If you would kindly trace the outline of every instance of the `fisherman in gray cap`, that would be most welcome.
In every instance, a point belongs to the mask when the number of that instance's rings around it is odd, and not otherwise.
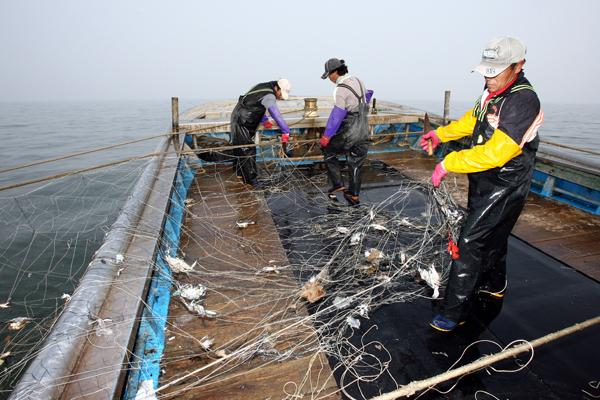
[[[483,92],[473,108],[457,121],[426,134],[421,140],[422,149],[426,149],[430,139],[433,146],[471,135],[471,148],[449,154],[436,167],[432,175],[433,185],[437,187],[448,172],[466,173],[469,181],[468,214],[459,236],[456,250],[451,247],[453,259],[445,295],[442,303],[443,309],[431,322],[431,326],[440,331],[450,331],[465,322],[469,312],[479,295],[499,299],[503,298],[507,284],[506,277],[506,258],[508,237],[524,206],[528,195],[534,170],[534,158],[539,144],[538,129],[544,118],[538,96],[522,71],[525,60],[526,48],[524,43],[516,37],[506,36],[495,39],[487,44],[483,52],[481,62],[473,70],[483,75],[485,80]]]
[[[324,159],[329,178],[333,186],[328,191],[331,198],[335,197],[336,192],[344,191],[344,197],[350,205],[358,205],[361,185],[362,165],[366,159],[369,143],[369,125],[367,117],[369,110],[369,101],[374,91],[367,91],[364,84],[357,78],[349,75],[344,60],[333,58],[325,62],[325,71],[321,77],[323,79],[329,78],[336,86],[333,93],[334,106],[327,123],[324,134],[320,141],[323,148]],[[349,185],[347,189],[343,182],[338,156],[345,155],[349,171]]]

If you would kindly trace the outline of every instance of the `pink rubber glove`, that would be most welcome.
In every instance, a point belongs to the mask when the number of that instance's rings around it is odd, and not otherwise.
[[[432,149],[435,149],[441,142],[436,133],[435,130],[433,130],[422,136],[420,143],[421,149],[427,152],[428,150],[428,140],[429,138],[432,142]]]
[[[328,144],[330,140],[330,137],[323,135],[320,141],[321,146],[326,147]]]
[[[273,123],[270,121],[268,120],[264,122],[263,125],[266,129],[271,129],[273,127]]]
[[[282,133],[281,139],[282,137],[282,143],[286,143],[289,139],[289,134]]]
[[[437,165],[434,170],[432,176],[432,180],[434,187],[440,186],[439,185],[442,179],[448,172],[445,168],[444,163],[443,161],[438,164]]]

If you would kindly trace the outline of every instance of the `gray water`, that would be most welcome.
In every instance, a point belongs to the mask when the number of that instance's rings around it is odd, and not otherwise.
[[[10,300],[13,307],[0,310],[0,323],[16,317],[30,317],[33,321],[20,331],[9,331],[6,324],[0,324],[0,353],[10,350],[14,353],[3,366],[15,367],[18,360],[27,356],[64,303],[62,294],[71,294],[120,210],[146,163],[145,159],[72,176],[67,178],[0,191],[0,304]],[[36,102],[0,103],[0,171],[19,166],[166,133],[171,125],[171,98],[156,101],[72,102]],[[543,140],[594,151],[600,153],[599,107],[594,105],[544,104],[545,120],[539,132]],[[7,186],[152,153],[160,139],[156,138],[137,143],[41,165],[0,173],[0,188]],[[413,101],[400,99],[390,101],[443,115],[443,101]],[[11,390],[16,374],[0,372],[0,399]],[[458,118],[471,108],[475,102],[451,102],[450,118]],[[180,100],[180,111],[215,100]]]

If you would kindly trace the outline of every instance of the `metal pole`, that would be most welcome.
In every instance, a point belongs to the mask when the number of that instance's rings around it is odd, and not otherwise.
[[[449,116],[450,100],[450,91],[445,91],[444,111],[444,115],[443,113],[444,119],[444,125],[447,125],[448,123]]]

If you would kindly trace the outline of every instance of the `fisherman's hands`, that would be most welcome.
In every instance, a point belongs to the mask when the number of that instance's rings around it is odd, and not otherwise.
[[[442,179],[448,172],[445,168],[444,163],[443,161],[438,164],[437,165],[434,170],[432,176],[432,180],[434,187],[440,186],[439,185]]]
[[[321,137],[320,143],[322,147],[326,147],[328,144],[330,140],[330,138],[329,137],[324,135],[324,136]]]
[[[263,125],[266,129],[271,129],[273,127],[273,123],[269,120],[268,120],[264,122]]]
[[[284,133],[283,132],[281,136],[282,142],[282,143],[286,143],[289,139],[289,134]]]
[[[420,144],[422,150],[427,151],[428,151],[428,140],[431,140],[432,145],[432,149],[435,149],[441,142],[434,129],[421,137]]]

